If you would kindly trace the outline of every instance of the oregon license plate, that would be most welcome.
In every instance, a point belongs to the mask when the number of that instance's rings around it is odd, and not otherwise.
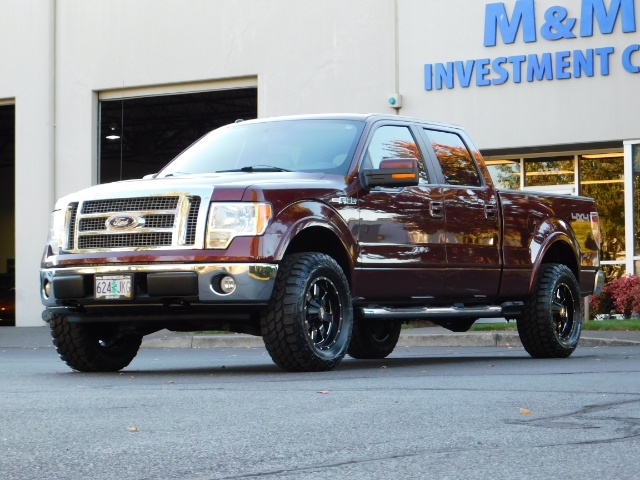
[[[132,275],[128,274],[123,275],[95,275],[95,299],[132,299]]]

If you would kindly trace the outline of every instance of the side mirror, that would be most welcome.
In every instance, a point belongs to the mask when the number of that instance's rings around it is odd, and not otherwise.
[[[152,174],[148,174],[143,176],[143,179],[152,179],[157,177],[158,173],[154,173]]]
[[[414,158],[393,158],[380,161],[379,169],[364,169],[363,172],[364,187],[368,189],[376,187],[395,187],[416,186],[419,182],[419,177],[418,160]]]

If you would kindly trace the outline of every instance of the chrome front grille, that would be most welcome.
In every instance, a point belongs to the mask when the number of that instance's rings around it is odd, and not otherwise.
[[[162,229],[173,228],[175,220],[175,215],[171,214],[157,215],[152,214],[143,216],[145,228],[157,228]],[[78,228],[78,232],[99,231],[107,230],[107,225],[104,217],[91,217],[87,218],[82,218],[79,223]],[[196,222],[197,220],[197,210],[196,212]]]
[[[201,212],[201,196],[191,195],[185,194],[156,195],[152,196],[91,200],[69,204],[67,217],[68,229],[66,252],[102,251],[112,249],[122,249],[197,248],[196,242],[201,241],[197,234],[199,219],[204,223],[205,212]]]
[[[132,247],[138,248],[141,247],[152,247],[171,246],[172,242],[172,234],[169,232],[165,233],[131,233],[112,235],[102,235],[80,236],[78,248],[83,250],[90,249],[127,248]]]
[[[95,214],[100,213],[123,212],[158,210],[175,210],[181,197],[177,196],[167,196],[165,197],[146,197],[124,198],[99,200],[87,201],[83,203],[82,210],[82,214]]]
[[[77,215],[78,203],[73,203],[69,205],[67,210],[69,226],[68,233],[68,247],[71,251],[75,248],[75,244],[76,224]]]

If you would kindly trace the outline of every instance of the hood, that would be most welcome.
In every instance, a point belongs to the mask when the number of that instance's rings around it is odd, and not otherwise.
[[[287,172],[226,172],[224,173],[189,175],[170,177],[128,180],[93,186],[68,195],[59,199],[56,205],[56,210],[74,201],[138,196],[163,195],[186,193],[196,194],[210,198],[213,191],[223,191],[227,193],[223,197],[227,200],[241,200],[244,192],[247,188],[258,189],[278,189],[282,188],[307,190],[316,188],[323,189],[341,188],[336,184],[337,177],[344,183],[344,177],[338,177],[321,173]]]

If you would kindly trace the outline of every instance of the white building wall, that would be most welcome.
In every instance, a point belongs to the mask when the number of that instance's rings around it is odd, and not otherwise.
[[[49,0],[8,1],[4,0],[0,2],[0,53],[2,57],[2,73],[0,77],[0,99],[14,101],[16,110],[15,164],[16,204],[15,214],[16,244],[15,248],[16,264],[16,305],[17,323],[24,326],[42,325],[38,270],[48,232],[49,217],[54,196],[53,151],[54,126],[53,115],[53,3]]]
[[[56,194],[62,195],[95,183],[96,96],[99,91],[122,89],[125,97],[133,87],[221,80],[237,77],[258,77],[258,116],[331,111],[362,111],[386,109],[386,94],[394,88],[393,2],[386,0],[331,1],[295,0],[214,1],[146,0],[111,0],[107,1],[61,0],[58,5],[57,52],[57,173]]]
[[[371,112],[396,113],[385,100],[397,90],[404,96],[400,114],[466,125],[480,148],[507,148],[616,140],[639,137],[635,113],[640,111],[639,74],[625,73],[620,64],[621,51],[629,44],[640,43],[639,32],[622,34],[619,22],[613,35],[603,35],[596,30],[592,37],[549,41],[538,35],[536,43],[523,43],[521,34],[513,45],[483,46],[485,7],[496,0],[189,0],[0,0],[0,53],[4,61],[0,78],[0,99],[16,102],[16,222],[17,324],[41,326],[38,287],[38,268],[54,198],[96,183],[98,100],[100,92],[121,90],[124,97],[151,87],[178,85],[181,92],[200,82],[223,87],[233,78],[257,79],[259,116],[322,112]],[[498,85],[425,91],[423,64],[601,47],[615,46],[610,75],[515,84],[511,81]],[[535,0],[537,30],[542,26],[546,9],[561,3],[572,17],[580,17],[581,0]],[[507,12],[512,12],[516,0],[505,0]],[[635,53],[633,62],[640,66],[640,52]],[[640,0],[636,0],[636,15],[640,15]]]

